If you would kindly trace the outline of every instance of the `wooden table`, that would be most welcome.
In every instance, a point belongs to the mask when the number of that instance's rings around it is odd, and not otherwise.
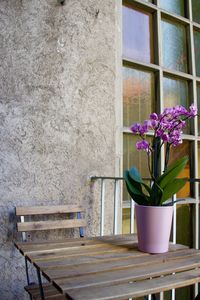
[[[190,249],[182,245],[170,245],[169,253],[152,255],[141,252],[137,249],[136,235],[117,235],[115,236],[109,236],[92,238],[72,239],[67,239],[60,241],[47,241],[39,243],[14,243],[20,252],[30,260],[54,286],[64,294],[65,294],[67,299],[85,300],[96,299],[124,299],[133,298],[189,285],[200,282],[200,250]]]

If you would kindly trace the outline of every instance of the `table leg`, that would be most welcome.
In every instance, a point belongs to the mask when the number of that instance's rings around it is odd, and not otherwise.
[[[42,284],[41,274],[39,269],[37,267],[37,274],[39,286],[40,292],[41,300],[45,300],[43,287]]]
[[[200,292],[195,298],[194,300],[200,300]]]
[[[25,266],[26,272],[27,284],[30,285],[30,281],[28,267],[28,261],[26,255],[25,258]],[[30,296],[30,300],[32,300],[33,299],[31,295]]]
[[[25,267],[26,271],[27,283],[29,286],[30,282],[30,281],[28,269],[28,264],[27,257],[25,257]]]

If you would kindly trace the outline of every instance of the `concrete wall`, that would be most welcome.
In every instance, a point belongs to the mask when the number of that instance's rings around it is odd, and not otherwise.
[[[65,6],[59,5],[57,0],[0,0],[0,7],[0,162],[0,280],[1,290],[0,299],[26,299],[23,287],[25,280],[23,261],[20,254],[14,248],[12,243],[13,221],[14,206],[47,204],[80,203],[86,207],[88,222],[88,234],[96,234],[99,221],[99,200],[95,191],[98,187],[97,183],[91,186],[88,181],[88,176],[92,174],[99,175],[118,175],[119,169],[116,165],[119,153],[116,147],[117,120],[119,111],[117,102],[121,99],[115,96],[119,90],[117,74],[118,46],[118,19],[118,6],[120,1],[110,0],[66,0]],[[112,199],[108,197],[106,204],[108,216],[111,212],[109,203]]]

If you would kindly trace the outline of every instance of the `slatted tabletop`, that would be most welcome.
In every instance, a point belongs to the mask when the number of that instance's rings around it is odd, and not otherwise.
[[[65,294],[67,299],[73,299],[77,300],[90,299],[102,300],[111,299],[125,299],[143,296],[152,293],[156,293],[200,282],[200,250],[190,249],[182,245],[170,245],[169,253],[152,255],[141,252],[137,249],[137,241],[135,235],[117,235],[115,236],[109,236],[92,238],[70,239],[37,243],[14,243],[20,252],[30,260],[36,267],[40,269],[43,275],[56,286],[58,290]]]

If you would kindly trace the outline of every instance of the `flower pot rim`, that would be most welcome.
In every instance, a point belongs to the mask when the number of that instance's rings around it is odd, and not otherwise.
[[[159,209],[168,208],[172,208],[173,207],[173,203],[172,205],[161,206],[157,206],[149,205],[151,206],[143,205],[142,205],[135,203],[135,206],[139,207],[150,208],[155,208]]]

